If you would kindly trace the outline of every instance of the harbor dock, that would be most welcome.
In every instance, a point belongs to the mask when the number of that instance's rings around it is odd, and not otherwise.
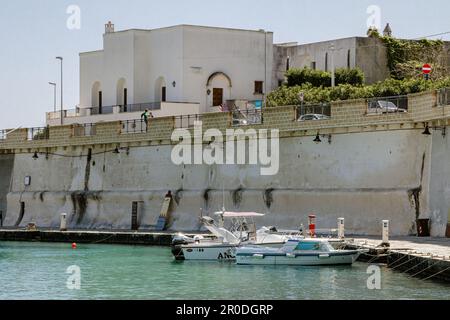
[[[0,229],[0,241],[21,241],[44,242],[62,243],[107,244],[141,245],[162,246],[169,246],[176,232],[156,231],[141,231],[103,230],[75,230],[65,231],[41,229],[32,231],[21,229]]]
[[[409,276],[419,278],[423,280],[441,280],[446,282],[450,282],[450,239],[446,238],[416,237],[394,237],[389,240],[389,246],[381,245],[381,240],[374,237],[370,238],[355,237],[344,241],[345,247],[351,249],[364,249],[369,251],[360,256],[359,261],[376,264],[380,263],[384,264],[389,268],[396,271],[409,274]]]

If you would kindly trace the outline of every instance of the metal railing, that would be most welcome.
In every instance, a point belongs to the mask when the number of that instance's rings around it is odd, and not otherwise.
[[[99,107],[93,107],[87,108],[91,110],[91,115],[108,114],[112,114],[114,111],[114,106],[103,106]]]
[[[329,120],[331,117],[331,103],[320,103],[318,104],[306,104],[300,105],[296,107],[296,120],[300,121],[319,120]]]
[[[235,109],[232,113],[232,125],[235,126],[242,126],[258,124],[262,124],[263,122],[263,117],[262,110],[260,109],[249,109],[243,110]]]
[[[368,111],[369,114],[378,114],[383,113],[381,114],[396,113],[403,113],[408,111],[408,95],[402,95],[400,96],[380,97],[370,98],[372,99],[367,99]]]
[[[92,136],[96,135],[96,125],[92,123],[88,123],[90,124],[75,124],[73,127],[73,136]]]
[[[130,104],[124,105],[120,105],[120,111],[121,113],[134,112],[139,112],[147,110],[160,110],[161,108],[161,102],[150,102],[150,103]]]
[[[450,105],[450,88],[442,88],[437,91],[438,101],[438,105],[441,106]]]
[[[0,140],[5,140],[7,136],[6,134],[6,130],[0,130]]]
[[[34,128],[28,128],[27,131],[27,139],[28,141],[39,140],[48,140],[49,138],[49,127],[36,127]]]
[[[201,121],[202,117],[200,114],[194,114],[192,115],[187,115],[175,116],[174,119],[174,123],[175,129],[185,129],[194,127],[194,123],[197,121]]]
[[[124,120],[126,121],[121,121],[121,132],[122,134],[143,133],[147,132],[147,125],[145,121],[143,120]]]

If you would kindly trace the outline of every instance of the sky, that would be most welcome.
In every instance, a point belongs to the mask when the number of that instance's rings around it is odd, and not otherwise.
[[[380,23],[383,29],[388,21],[396,38],[416,38],[450,31],[450,1],[446,0],[292,0],[167,0],[159,1],[147,0],[2,0],[0,8],[0,114],[0,129],[45,125],[45,112],[53,110],[53,89],[47,82],[58,82],[58,109],[59,103],[60,65],[55,56],[62,56],[64,60],[64,109],[73,109],[79,102],[79,52],[102,49],[102,37],[105,23],[110,20],[115,24],[116,31],[133,28],[150,29],[181,24],[189,24],[273,31],[275,43],[286,42],[307,43],[353,36],[366,36],[367,22],[372,15],[366,11],[373,5],[380,7]],[[67,12],[72,6],[79,8],[79,24],[70,24],[80,28],[67,28],[67,22],[75,22],[73,12]],[[437,37],[450,41],[450,34]]]

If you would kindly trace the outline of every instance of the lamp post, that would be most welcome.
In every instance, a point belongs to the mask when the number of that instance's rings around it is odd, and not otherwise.
[[[56,83],[52,82],[49,82],[49,85],[53,86],[54,92],[54,112],[56,112]]]
[[[57,60],[60,60],[61,64],[61,116],[60,114],[61,121],[61,125],[63,125],[63,57],[56,57]]]
[[[335,47],[334,43],[330,45],[331,55],[331,85],[333,89],[335,86],[335,72],[334,59],[334,55]]]

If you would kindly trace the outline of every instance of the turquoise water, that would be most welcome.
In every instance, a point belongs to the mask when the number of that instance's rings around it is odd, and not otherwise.
[[[450,285],[408,278],[408,276],[382,267],[381,276],[381,290],[368,290],[366,283],[369,276],[366,272],[368,264],[358,263],[352,266],[328,267],[239,266],[229,263],[201,262],[174,262],[169,248],[133,246],[91,245],[79,245],[77,250],[72,250],[69,244],[23,243],[0,242],[0,299],[233,299],[437,299],[450,299]],[[71,290],[67,288],[66,281],[70,275],[65,272],[70,265],[79,265],[81,272],[81,290]]]

